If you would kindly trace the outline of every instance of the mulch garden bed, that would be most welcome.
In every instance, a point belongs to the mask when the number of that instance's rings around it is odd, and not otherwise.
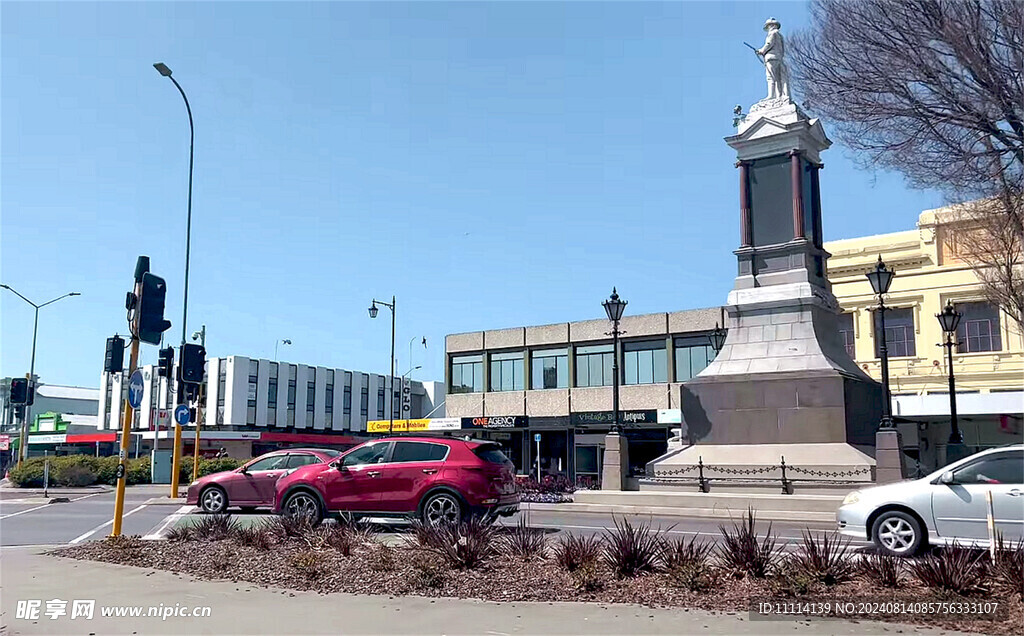
[[[821,586],[801,595],[781,595],[768,579],[720,577],[705,591],[692,592],[669,572],[655,571],[619,580],[603,561],[583,575],[565,571],[551,558],[524,560],[507,554],[495,554],[474,569],[452,569],[439,555],[415,544],[411,535],[407,545],[388,546],[372,538],[355,546],[348,557],[330,546],[299,537],[285,538],[277,534],[270,546],[263,549],[243,545],[232,535],[220,540],[193,537],[182,541],[143,541],[136,537],[103,540],[55,550],[52,554],[64,557],[151,568],[192,575],[201,579],[243,582],[288,590],[464,598],[499,602],[564,601],[635,604],[660,608],[690,608],[735,613],[749,612],[752,601],[771,599],[777,602],[814,602],[903,601],[909,603],[925,601],[998,601],[1001,609],[996,620],[932,613],[861,614],[847,617],[856,620],[877,620],[991,634],[1019,634],[1024,626],[1024,606],[1019,595],[993,590],[965,598],[940,594],[909,577],[899,589],[885,589],[859,577],[833,586]]]

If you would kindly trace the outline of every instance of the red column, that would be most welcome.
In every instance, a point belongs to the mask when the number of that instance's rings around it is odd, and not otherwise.
[[[741,217],[740,221],[741,247],[750,247],[752,244],[751,202],[751,198],[749,178],[749,167],[752,163],[748,161],[738,161],[735,166],[739,168],[740,180],[740,195]]]
[[[794,150],[790,152],[791,166],[791,181],[793,193],[792,201],[793,209],[794,238],[797,239],[805,238],[803,207],[802,176],[801,155],[799,150]]]

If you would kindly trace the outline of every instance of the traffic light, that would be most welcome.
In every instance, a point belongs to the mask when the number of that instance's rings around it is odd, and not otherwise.
[[[28,381],[24,378],[12,378],[10,385],[10,404],[23,405],[28,403]]]
[[[119,373],[123,371],[123,358],[125,341],[116,334],[113,338],[107,338],[104,365],[104,371],[110,373]]]
[[[138,337],[140,341],[152,344],[160,344],[161,334],[171,327],[171,323],[163,318],[165,306],[166,284],[165,279],[145,271],[142,276],[141,293],[137,303],[138,321]]]
[[[167,348],[160,349],[158,355],[158,375],[161,377],[171,377],[174,361],[174,351],[173,347],[165,347]]]
[[[200,345],[191,343],[182,345],[180,360],[180,376],[183,382],[193,384],[198,384],[203,381],[205,364],[205,358],[206,352],[204,347]]]

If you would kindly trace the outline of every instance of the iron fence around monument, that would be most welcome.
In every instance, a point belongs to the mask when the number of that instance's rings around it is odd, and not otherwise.
[[[700,492],[709,492],[712,482],[734,485],[760,485],[778,483],[782,486],[782,494],[793,494],[795,484],[808,485],[834,485],[863,484],[864,480],[852,479],[859,476],[868,475],[874,482],[874,468],[869,466],[853,469],[832,471],[796,466],[786,463],[784,456],[780,456],[779,464],[762,465],[748,468],[741,468],[708,464],[704,463],[702,457],[698,457],[698,464],[678,467],[668,470],[654,470],[652,474],[643,478],[645,482],[668,484],[695,483]]]

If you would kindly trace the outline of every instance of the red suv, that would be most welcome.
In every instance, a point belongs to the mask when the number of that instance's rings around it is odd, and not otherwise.
[[[410,516],[431,524],[460,521],[470,515],[507,516],[516,513],[520,500],[514,478],[514,467],[495,443],[455,438],[403,437],[374,440],[355,447],[329,463],[304,466],[277,481],[275,511],[279,513],[311,515],[317,522],[329,513],[344,512],[360,516]]]

